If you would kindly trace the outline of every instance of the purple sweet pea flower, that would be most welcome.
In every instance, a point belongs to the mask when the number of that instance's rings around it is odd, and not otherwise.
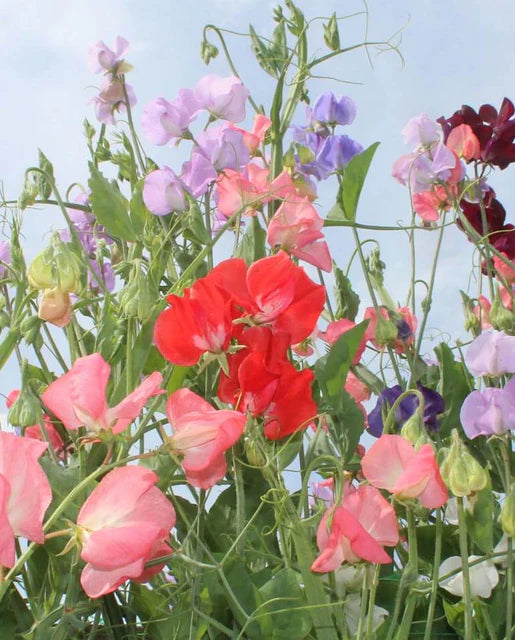
[[[193,149],[191,160],[183,165],[181,177],[187,187],[195,197],[202,195],[207,191],[209,185],[216,180],[219,172],[228,169],[239,171],[250,162],[249,153],[241,133],[225,124],[216,127],[212,127],[197,137],[198,146]]]
[[[383,431],[384,426],[383,421],[383,406],[389,409],[399,397],[402,393],[402,389],[398,384],[393,387],[384,389],[379,396],[376,406],[370,413],[368,417],[369,432],[376,437],[380,437]],[[443,413],[444,409],[444,401],[441,395],[437,392],[418,383],[417,387],[424,397],[424,407],[423,420],[426,428],[432,431],[438,430],[440,425],[436,415]],[[414,413],[419,405],[419,398],[415,395],[409,395],[403,399],[397,407],[395,413],[395,421],[399,429]]]
[[[471,439],[481,435],[502,435],[511,429],[515,429],[515,376],[507,383],[503,389],[493,388],[486,388],[481,391],[473,391],[468,395],[463,404],[460,413],[460,420],[466,435]]]
[[[163,166],[163,168],[152,172],[145,177],[143,191],[143,199],[146,206],[153,215],[163,216],[175,211],[184,211],[187,207],[185,195],[185,187],[180,178],[167,166]]]
[[[7,268],[1,263],[10,264],[10,247],[9,242],[1,240],[0,243],[0,278],[5,278],[8,272]]]
[[[470,345],[465,356],[465,362],[470,372],[477,377],[488,375],[496,376],[506,373],[515,373],[515,336],[506,335],[503,331],[492,330],[483,333],[476,338]]]
[[[356,113],[356,109],[354,101],[350,97],[344,96],[336,98],[332,92],[325,92],[317,98],[313,106],[312,115],[313,119],[320,123],[326,123],[329,125],[347,125],[353,123]]]
[[[101,266],[99,264],[96,260],[91,259],[90,262],[92,268],[97,275],[97,276],[104,284],[107,291],[112,292],[115,287],[115,275],[110,262],[108,261],[103,262]],[[97,280],[93,276],[89,269],[87,275],[87,279],[88,287],[94,291],[100,289],[100,286]]]
[[[246,99],[251,93],[236,76],[222,77],[212,74],[202,78],[196,85],[195,94],[200,104],[201,108],[206,109],[213,117],[238,123],[245,119],[245,107]]]
[[[435,121],[430,119],[427,114],[423,113],[410,119],[401,132],[404,140],[405,144],[409,145],[416,150],[431,146],[435,143],[439,142],[442,131],[441,126]]]
[[[129,47],[129,42],[122,37],[117,36],[114,45],[114,50],[111,50],[103,41],[99,41],[90,47],[88,59],[88,66],[91,72],[95,73],[99,73],[103,71],[112,71],[125,53],[126,53]]]
[[[122,82],[116,77],[112,78],[106,76],[102,83],[100,93],[89,101],[95,104],[95,110],[97,119],[102,123],[107,124],[117,124],[113,114],[117,111],[121,111],[126,109],[125,98]],[[134,91],[131,85],[125,84],[125,86],[129,100],[130,107],[133,107],[137,101]]]
[[[161,97],[156,98],[146,105],[143,111],[141,123],[145,135],[151,144],[163,145],[176,138],[182,138],[187,131],[190,124],[195,118],[201,108],[194,92],[190,89],[181,88],[172,103]]]
[[[404,185],[410,183],[412,189],[415,193],[419,193],[428,190],[435,182],[447,180],[451,174],[451,170],[456,167],[456,157],[445,145],[438,143],[429,151],[418,154],[410,154],[401,156],[394,164],[392,172],[393,177],[399,182]]]
[[[345,135],[331,136],[326,138],[315,159],[315,163],[319,163],[323,166],[331,166],[331,171],[343,169],[354,156],[363,151],[363,147],[356,141]]]

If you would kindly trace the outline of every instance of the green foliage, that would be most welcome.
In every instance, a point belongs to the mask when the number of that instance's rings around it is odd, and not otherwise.
[[[333,271],[335,279],[335,289],[334,287],[336,306],[335,315],[335,319],[345,318],[354,321],[358,312],[360,302],[360,298],[353,290],[349,279],[337,265],[333,262]]]
[[[464,368],[463,364],[455,360],[452,352],[447,344],[442,343],[434,349],[439,362],[440,372],[440,381],[438,390],[444,399],[446,409],[441,421],[441,428],[440,433],[442,437],[448,436],[452,428],[456,428],[460,424],[459,415],[462,404],[465,398],[473,388],[471,378]]]
[[[336,13],[333,13],[328,23],[323,25],[324,33],[324,41],[325,43],[331,51],[336,51],[340,49],[340,39],[338,26],[338,22],[336,17]]]

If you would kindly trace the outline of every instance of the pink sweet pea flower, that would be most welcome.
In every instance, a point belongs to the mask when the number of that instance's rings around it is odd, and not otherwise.
[[[250,94],[249,90],[243,85],[240,79],[234,76],[226,77],[222,77],[212,74],[204,77],[196,84],[195,94],[201,107],[207,110],[213,117],[237,123],[245,120],[245,103],[247,98]]]
[[[209,489],[224,477],[227,470],[225,451],[234,445],[245,429],[246,416],[238,411],[230,410],[217,410],[199,396],[188,389],[184,388],[172,393],[167,402],[166,411],[174,432],[169,441],[169,445],[173,451],[184,457],[182,463],[188,483],[203,489]]]
[[[495,255],[493,258],[493,262],[496,272],[510,285],[515,283],[515,268],[510,265],[506,264],[502,259]],[[508,256],[503,252],[502,252],[506,259]]]
[[[439,142],[442,131],[441,127],[437,122],[433,120],[426,114],[422,113],[410,119],[401,132],[405,143],[415,149],[421,149],[429,147]]]
[[[366,425],[368,417],[365,408],[362,403],[364,401],[370,399],[371,393],[370,389],[353,374],[352,371],[348,371],[344,388],[354,400],[364,415]]]
[[[266,133],[269,129],[272,123],[272,121],[266,116],[262,114],[256,114],[251,132],[236,127],[232,124],[228,125],[237,130],[242,134],[244,142],[248,149],[250,154],[255,154],[261,144],[264,141]]]
[[[327,244],[324,239],[324,234],[320,231],[323,227],[323,220],[307,198],[292,200],[285,200],[278,209],[269,224],[267,238],[269,244],[273,247],[279,246],[298,258],[303,260],[327,272],[332,271],[332,261]]]
[[[95,110],[97,119],[104,124],[116,124],[115,113],[126,110],[126,101],[122,83],[118,77],[113,78],[105,77],[98,95],[91,99],[90,102],[95,104]],[[125,87],[129,101],[130,107],[133,107],[137,101],[132,85],[125,84]]]
[[[92,73],[98,73],[108,71],[112,73],[120,60],[127,51],[129,47],[129,42],[122,37],[117,36],[115,40],[113,50],[110,49],[103,41],[99,41],[90,47],[88,59],[88,67]]]
[[[239,210],[246,214],[252,214],[270,199],[269,169],[261,168],[251,162],[242,173],[228,168],[222,172],[217,181],[217,209],[225,218],[229,218]]]
[[[511,336],[506,334],[502,331],[491,330],[483,333],[472,341],[465,355],[465,362],[471,374],[477,377],[487,375],[496,376],[508,373],[515,373],[515,336]]]
[[[342,505],[333,507],[326,512],[317,530],[317,544],[321,553],[311,566],[312,571],[322,573],[336,570],[344,562],[355,563],[361,560],[380,564],[391,563],[392,559],[384,550],[383,546],[395,546],[399,539],[397,521],[394,509],[381,495],[375,487],[368,485],[362,485],[355,489],[350,486],[346,487]]]
[[[461,124],[453,129],[450,133],[445,144],[450,149],[459,157],[463,157],[465,160],[469,161],[473,159],[479,159],[480,155],[480,144],[478,139],[469,125],[465,124]]]
[[[492,328],[490,317],[491,303],[484,295],[480,295],[478,300],[479,304],[473,307],[473,313],[476,318],[480,321],[480,325],[483,330],[487,330]]]
[[[434,222],[438,220],[442,211],[447,211],[451,205],[448,198],[447,193],[444,187],[440,185],[435,185],[429,190],[413,194],[412,202],[414,210],[424,222]]]
[[[424,444],[417,452],[412,444],[400,435],[385,434],[378,439],[365,455],[361,462],[363,474],[372,485],[381,489],[386,489],[400,499],[418,498],[423,507],[431,509],[443,506],[447,500],[448,494],[446,487],[442,480],[433,449],[430,444]]]
[[[145,467],[128,466],[111,470],[101,481],[86,500],[79,513],[77,523],[80,532],[79,537],[82,544],[81,558],[87,563],[81,574],[81,584],[88,597],[97,598],[113,591],[129,578],[144,582],[164,565],[145,571],[145,564],[154,558],[170,553],[170,548],[165,542],[176,520],[174,508],[168,499],[155,485],[158,480],[157,475]]]
[[[37,440],[21,438],[14,434],[0,431],[0,565],[11,568],[15,565],[15,536],[22,536],[34,542],[42,544],[45,540],[42,525],[44,515],[52,499],[52,493],[47,477],[37,461],[46,449],[48,445]]]
[[[142,195],[146,207],[152,214],[160,216],[166,215],[174,211],[181,212],[185,210],[187,206],[185,195],[185,186],[175,173],[167,166],[163,166],[163,168],[151,172],[145,177]]]
[[[6,241],[0,240],[0,279],[7,277],[8,271],[5,265],[8,265],[10,262],[10,244]]]
[[[70,370],[51,384],[42,395],[43,402],[61,421],[67,429],[76,430],[83,425],[92,433],[98,435],[104,432],[121,433],[139,415],[148,399],[163,392],[159,387],[163,376],[158,372],[152,373],[131,393],[113,408],[108,408],[106,400],[106,391],[111,368],[100,354],[96,353],[77,359]]]

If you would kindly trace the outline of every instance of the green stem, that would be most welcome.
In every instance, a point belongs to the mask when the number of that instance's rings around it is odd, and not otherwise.
[[[124,96],[128,122],[134,147],[143,176],[146,169],[145,162],[141,153],[139,140],[135,129],[132,116],[132,112],[128,95],[124,76],[121,76],[121,80],[123,92]]]
[[[433,569],[431,591],[426,622],[425,631],[423,640],[431,640],[431,633],[433,622],[437,596],[439,579],[438,575],[441,557],[442,543],[442,520],[441,511],[439,508],[436,513],[435,536],[435,546],[433,564]]]
[[[236,531],[237,537],[236,554],[241,557],[243,556],[245,549],[245,540],[242,534],[245,529],[245,492],[242,467],[238,460],[233,446],[232,452],[234,472],[234,478],[236,497]]]
[[[459,543],[462,566],[464,594],[463,598],[464,602],[464,617],[465,623],[464,636],[464,640],[472,640],[473,636],[472,603],[470,581],[470,576],[468,558],[468,547],[466,523],[462,497],[457,497],[458,511],[459,535]]]
[[[368,583],[368,566],[365,569],[361,592],[361,600],[360,613],[356,635],[357,640],[362,640],[365,629],[365,624],[367,608],[369,590]],[[372,608],[373,610],[373,603]]]
[[[373,640],[374,636],[374,613],[375,599],[377,590],[379,583],[379,578],[381,566],[376,563],[375,567],[371,585],[368,605],[367,622],[366,636],[366,640]]]
[[[414,511],[413,507],[407,505],[406,509],[408,530],[408,546],[409,554],[408,563],[404,570],[408,573],[408,584],[410,585],[418,580],[418,549],[416,533],[416,525]],[[398,634],[396,635],[397,640],[408,640],[410,636],[410,631],[417,598],[415,593],[409,591],[407,599],[404,613]]]
[[[513,538],[508,536],[507,540],[506,593],[506,640],[511,637],[511,630],[513,614]],[[510,434],[506,433],[504,441],[501,444],[501,451],[504,463],[505,479],[505,492],[507,496],[510,491],[512,482],[510,457],[511,459],[511,441]]]

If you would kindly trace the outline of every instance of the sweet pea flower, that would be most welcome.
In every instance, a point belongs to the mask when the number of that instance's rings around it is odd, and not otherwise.
[[[352,637],[357,637],[357,634],[362,613],[361,594],[355,593],[347,595],[344,602],[344,608],[345,622]],[[389,611],[384,608],[374,604],[372,612],[372,630],[375,632],[382,625],[389,613]]]
[[[462,169],[458,157],[442,143],[438,143],[429,151],[401,156],[393,165],[392,174],[397,181],[404,185],[408,184],[416,194],[425,191],[435,183],[445,182],[451,178],[456,182],[456,176],[462,176]]]
[[[430,147],[439,142],[442,131],[440,125],[426,114],[422,113],[410,119],[401,132],[405,144],[416,150],[420,150],[425,148]]]
[[[477,377],[488,375],[493,376],[515,373],[515,336],[511,336],[506,334],[502,331],[491,330],[483,333],[473,340],[467,350],[465,357],[465,362],[471,374]]]
[[[158,476],[146,467],[128,466],[115,469],[106,474],[84,503],[77,518],[78,536],[82,545],[81,558],[87,563],[81,574],[81,584],[88,597],[95,598],[113,592],[117,587],[128,579],[145,582],[161,569],[163,564],[145,570],[145,564],[153,559],[170,553],[170,548],[165,542],[176,520],[174,508],[168,499],[156,486]]]
[[[331,92],[325,92],[317,98],[313,106],[312,113],[312,118],[318,122],[330,125],[349,125],[354,121],[356,114],[356,107],[354,101],[349,96],[342,96],[338,98]]]
[[[322,573],[333,571],[344,562],[355,563],[361,560],[380,564],[391,563],[393,559],[384,551],[384,546],[395,546],[399,539],[397,520],[393,507],[385,500],[377,489],[370,485],[362,485],[355,489],[348,484],[341,506],[332,506],[324,515],[317,531],[317,546],[321,552],[311,566],[312,571]]]
[[[115,40],[113,50],[110,49],[103,41],[99,41],[89,48],[88,67],[92,73],[109,72],[114,72],[121,59],[127,51],[129,47],[129,42],[121,36],[117,36]]]
[[[499,581],[499,574],[494,564],[491,560],[485,559],[483,561],[469,567],[470,590],[472,597],[476,597],[489,598],[492,591]],[[462,559],[458,556],[451,556],[442,563],[439,568],[439,585],[448,592],[456,596],[464,597],[464,581],[462,569]],[[468,559],[470,563],[481,558],[481,556],[472,555]],[[445,579],[444,576],[455,571],[457,572]]]
[[[449,135],[446,142],[446,146],[454,152],[458,157],[462,157],[468,161],[480,158],[480,144],[478,139],[473,132],[471,126],[464,124],[462,124],[452,130]]]
[[[188,389],[184,388],[176,391],[169,397],[166,406],[167,415],[174,433],[168,440],[168,447],[175,453],[183,457],[182,465],[186,474],[186,479],[191,485],[204,489],[210,488],[225,476],[227,469],[225,451],[233,446],[243,433],[246,422],[246,416],[238,411],[230,410],[217,410],[202,398]]]
[[[324,332],[320,334],[320,337],[331,345],[335,344],[342,335],[356,326],[356,323],[346,318],[342,318],[342,319],[330,322]],[[355,365],[358,364],[366,348],[366,335],[364,335],[359,344],[351,364]]]
[[[467,436],[472,439],[480,435],[502,435],[511,429],[515,429],[515,376],[501,389],[488,387],[480,391],[473,391],[465,398],[460,413],[460,421]]]
[[[334,135],[326,138],[324,142],[317,153],[315,161],[317,164],[327,168],[328,173],[345,168],[345,167],[353,157],[363,151],[363,146],[353,139],[345,135]]]
[[[41,545],[44,541],[44,534],[42,524],[44,515],[52,499],[52,491],[45,473],[37,461],[46,449],[48,445],[35,439],[21,438],[12,433],[0,431],[0,564],[11,569],[15,563],[15,536],[22,536]]]
[[[481,329],[485,330],[492,329],[492,325],[490,321],[490,317],[491,303],[484,295],[480,295],[478,301],[478,305],[473,306],[473,314],[480,322]]]
[[[164,168],[153,171],[145,177],[142,195],[145,205],[150,212],[155,215],[162,216],[166,215],[174,211],[181,212],[187,208],[187,204],[185,194],[185,186],[179,177],[168,166],[162,166]]]
[[[6,278],[8,271],[5,265],[10,264],[10,246],[8,242],[2,240],[0,243],[0,279]]]
[[[181,139],[186,133],[190,125],[200,110],[200,106],[195,94],[191,89],[181,88],[176,98],[171,102],[162,97],[155,98],[145,106],[142,115],[141,123],[144,134],[151,144],[163,145],[174,139]]]
[[[103,80],[99,94],[89,101],[95,105],[96,118],[103,124],[116,124],[116,120],[114,116],[115,112],[126,110],[126,100],[123,88],[123,83],[116,77],[111,78],[106,76]],[[133,89],[131,85],[125,84],[125,88],[131,109],[136,104],[137,100]]]
[[[398,307],[396,311],[391,313],[394,319],[393,331],[397,330],[392,341],[396,353],[403,353],[406,346],[410,347],[413,343],[418,322],[416,317],[408,307]],[[363,319],[368,319],[369,323],[365,331],[365,338],[367,342],[371,342],[376,348],[381,349],[385,346],[382,336],[378,335],[378,320],[377,313],[374,307],[367,307],[364,312]],[[390,322],[390,315],[385,306],[379,307],[382,320]]]
[[[295,256],[327,272],[332,271],[332,262],[328,247],[321,230],[323,226],[323,221],[307,197],[296,201],[288,200],[284,201],[274,215],[268,226],[267,240],[272,247],[278,246]]]
[[[387,434],[381,436],[367,452],[361,461],[362,472],[366,479],[374,486],[381,489],[387,489],[399,499],[417,498],[423,507],[431,509],[439,508],[446,503],[448,496],[447,489],[441,477],[433,449],[430,444],[424,444],[417,452],[412,444],[400,435],[393,435]]]
[[[97,352],[77,359],[70,370],[55,381],[51,383],[42,395],[43,402],[57,417],[67,429],[75,430],[84,425],[90,433],[97,435],[107,432],[118,434],[128,427],[140,413],[148,399],[163,392],[159,387],[163,376],[158,372],[154,372],[123,400],[114,407],[108,408],[106,400],[106,393],[111,367]]]
[[[230,127],[240,132],[243,137],[244,142],[250,154],[255,154],[259,147],[264,141],[266,133],[271,126],[272,122],[269,117],[259,113],[255,115],[252,129],[250,132],[235,126],[231,123],[228,123]]]
[[[499,257],[496,254],[493,258],[493,262],[496,272],[510,285],[515,284],[515,267],[507,264]],[[509,257],[505,254],[503,254],[505,258]],[[0,256],[1,259],[1,253]]]
[[[245,106],[246,100],[250,93],[248,89],[242,83],[240,79],[234,76],[226,77],[222,77],[212,74],[204,77],[197,83],[195,90],[195,95],[201,107],[209,112],[211,116],[236,123],[243,121],[245,118]]]

